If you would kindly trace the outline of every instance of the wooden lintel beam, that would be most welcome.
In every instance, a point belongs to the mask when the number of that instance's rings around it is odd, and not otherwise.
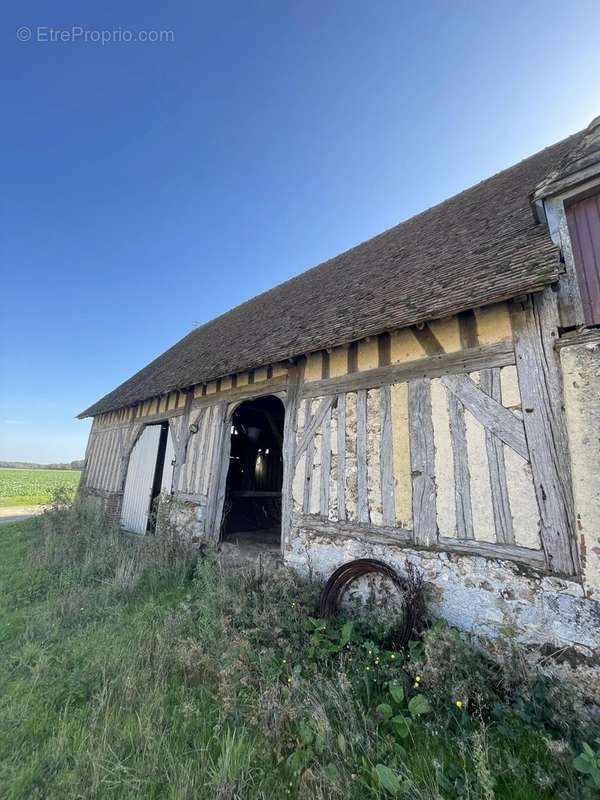
[[[494,344],[481,346],[451,353],[443,353],[408,362],[380,367],[368,370],[353,372],[347,375],[304,383],[301,388],[301,397],[314,397],[337,394],[364,389],[378,388],[383,385],[408,381],[419,378],[432,378],[475,371],[485,368],[508,366],[515,363],[514,351],[511,342],[502,342]]]

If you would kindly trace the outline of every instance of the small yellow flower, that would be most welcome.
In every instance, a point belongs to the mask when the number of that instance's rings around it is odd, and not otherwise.
[[[393,652],[390,656],[390,660],[392,660],[392,661],[396,659],[396,656]]]
[[[417,688],[418,690],[419,686],[419,683],[417,682],[415,682],[413,686],[413,688]]]
[[[289,676],[287,680],[289,682],[287,683],[291,683],[292,682],[292,678],[290,677]]]
[[[364,669],[366,669],[366,671],[370,671],[370,667],[368,666]]]
[[[463,704],[462,700],[456,700],[455,703],[456,707],[460,710],[461,708],[462,710]]]
[[[381,663],[380,662],[380,658],[378,657],[376,657],[375,662],[377,664]]]
[[[418,684],[421,680],[421,677],[417,675],[415,678],[415,680]]]
[[[283,659],[282,663],[285,664],[287,663],[286,659]]]

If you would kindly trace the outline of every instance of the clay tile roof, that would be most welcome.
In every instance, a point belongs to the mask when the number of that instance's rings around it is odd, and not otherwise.
[[[575,134],[424,212],[242,304],[193,331],[121,385],[80,414],[80,418],[110,411],[165,393],[368,336],[502,300],[540,288],[556,280],[559,266],[557,253],[544,225],[535,223],[529,199],[536,186],[573,148],[582,134]]]
[[[537,199],[564,192],[598,175],[600,168],[600,116],[594,119],[582,134],[576,137],[577,141],[566,153],[551,172],[546,176],[537,187],[533,198]]]

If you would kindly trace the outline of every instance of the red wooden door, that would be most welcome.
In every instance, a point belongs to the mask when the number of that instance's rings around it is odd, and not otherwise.
[[[591,325],[600,324],[600,193],[575,203],[567,208],[567,218],[570,236],[572,244],[577,275],[586,324]]]

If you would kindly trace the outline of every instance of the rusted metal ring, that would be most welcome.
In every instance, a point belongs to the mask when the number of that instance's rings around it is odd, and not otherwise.
[[[356,580],[368,574],[379,574],[389,579],[404,595],[404,610],[402,623],[393,635],[393,644],[399,648],[406,646],[412,635],[416,624],[420,623],[424,614],[424,607],[421,576],[413,569],[410,580],[400,577],[392,567],[384,562],[373,559],[358,559],[342,565],[330,576],[321,594],[320,601],[320,616],[324,618],[336,616],[340,609],[340,602],[349,585]]]

